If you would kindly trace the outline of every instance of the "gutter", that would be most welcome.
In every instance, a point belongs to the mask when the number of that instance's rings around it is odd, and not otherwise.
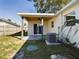
[[[79,3],[79,1],[77,0],[72,0],[72,1],[59,11],[56,13],[56,16],[65,10],[71,6],[77,4],[75,3]]]

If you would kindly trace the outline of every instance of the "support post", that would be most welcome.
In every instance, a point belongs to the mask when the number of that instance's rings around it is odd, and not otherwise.
[[[41,21],[42,31],[42,41],[43,39],[43,23],[44,21],[42,17]]]
[[[22,21],[21,28],[21,39],[23,39],[24,34],[23,30],[24,26],[23,24],[24,22],[23,21],[24,17],[22,17]]]
[[[43,19],[43,17],[41,23],[42,21],[41,25],[42,24],[43,27],[43,23],[44,22]]]

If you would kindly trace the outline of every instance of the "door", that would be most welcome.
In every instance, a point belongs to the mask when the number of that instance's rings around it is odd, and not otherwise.
[[[34,24],[34,34],[37,34],[37,24]]]
[[[39,34],[43,34],[43,26],[39,26]]]

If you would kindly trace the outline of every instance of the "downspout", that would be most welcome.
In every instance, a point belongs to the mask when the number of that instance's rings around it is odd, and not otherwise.
[[[61,40],[60,32],[61,34],[64,27],[63,18],[62,12],[61,14],[60,12],[61,19],[60,17],[61,21],[61,26],[58,26],[58,39]]]
[[[63,18],[64,16],[61,11],[61,32],[65,26],[64,21],[66,19]]]

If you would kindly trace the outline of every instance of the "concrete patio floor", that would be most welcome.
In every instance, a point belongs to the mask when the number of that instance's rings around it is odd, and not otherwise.
[[[27,35],[29,36],[24,36],[23,40],[37,40],[41,39],[42,35]]]

